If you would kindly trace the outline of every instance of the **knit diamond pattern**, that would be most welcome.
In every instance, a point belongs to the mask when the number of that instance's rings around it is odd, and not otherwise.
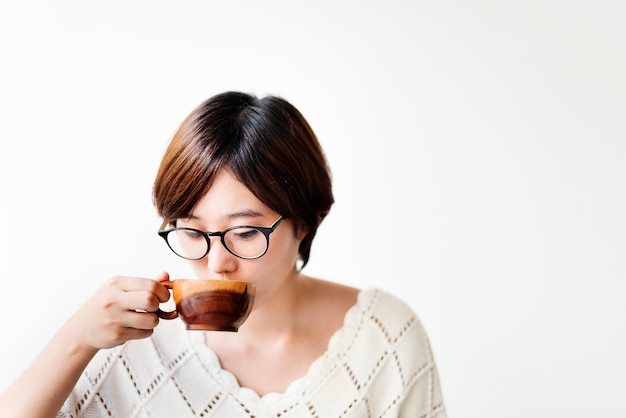
[[[313,363],[305,376],[293,382],[284,393],[271,393],[260,397],[250,389],[240,387],[231,373],[221,368],[218,357],[204,343],[203,332],[185,331],[180,321],[162,321],[151,338],[133,341],[109,350],[101,350],[88,366],[58,416],[77,418],[113,417],[128,418],[166,417],[171,418],[202,417],[251,418],[306,418],[348,417],[389,418],[394,417],[427,418],[446,418],[436,366],[427,336],[419,320],[410,307],[399,299],[379,289],[367,289],[360,292],[357,304],[348,311],[342,328],[333,335],[324,354]]]

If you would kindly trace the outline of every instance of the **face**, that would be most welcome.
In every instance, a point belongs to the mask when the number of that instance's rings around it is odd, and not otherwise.
[[[261,305],[267,296],[278,290],[284,283],[297,274],[295,266],[298,255],[298,247],[304,235],[296,232],[292,221],[287,219],[270,234],[268,250],[265,255],[257,259],[247,260],[239,258],[229,252],[222,244],[219,237],[212,237],[209,253],[202,259],[190,262],[194,271],[199,278],[241,280],[255,283],[257,288],[256,292],[255,307]],[[197,204],[189,218],[177,220],[177,226],[194,228],[204,231],[222,231],[232,226],[245,225],[267,227],[272,225],[281,215],[268,207],[252,194],[246,186],[237,180],[227,170],[221,170],[217,175],[212,186]]]

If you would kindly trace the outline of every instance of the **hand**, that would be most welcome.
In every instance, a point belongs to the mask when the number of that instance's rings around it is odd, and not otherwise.
[[[162,273],[154,280],[146,278],[119,276],[109,279],[76,313],[70,320],[68,325],[80,346],[97,351],[104,348],[109,348],[120,345],[129,340],[149,337],[159,322],[156,312],[160,303],[166,302],[170,296],[169,290],[159,282],[169,280],[169,273]]]

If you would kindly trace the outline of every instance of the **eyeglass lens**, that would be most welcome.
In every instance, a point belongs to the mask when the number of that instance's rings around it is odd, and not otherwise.
[[[267,250],[268,242],[267,237],[260,231],[254,228],[244,227],[229,229],[224,235],[222,243],[233,253],[241,257],[248,258],[252,258],[260,256]],[[208,252],[209,246],[208,240],[200,231],[182,228],[170,232],[167,236],[167,240],[170,247],[175,253],[182,257],[189,259],[198,259],[203,257]]]

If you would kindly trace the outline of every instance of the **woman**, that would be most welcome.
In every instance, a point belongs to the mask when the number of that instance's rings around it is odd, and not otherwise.
[[[307,264],[315,232],[334,202],[326,159],[314,133],[299,111],[282,98],[270,96],[259,99],[245,93],[227,92],[207,99],[183,121],[166,151],[155,180],[153,192],[155,206],[165,221],[160,232],[170,245],[179,228],[191,228],[206,237],[206,245],[195,252],[176,252],[188,260],[199,278],[251,281],[256,284],[256,296],[251,314],[237,333],[213,331],[186,331],[180,321],[160,321],[156,313],[160,304],[169,300],[169,292],[162,282],[169,279],[167,272],[153,279],[121,276],[111,279],[62,327],[29,369],[0,397],[1,416],[55,417],[103,416],[126,417],[340,417],[445,417],[436,368],[426,334],[412,310],[405,303],[378,289],[361,290],[303,275],[302,268]],[[242,225],[269,228],[264,251],[244,255],[226,239],[206,234]]]

